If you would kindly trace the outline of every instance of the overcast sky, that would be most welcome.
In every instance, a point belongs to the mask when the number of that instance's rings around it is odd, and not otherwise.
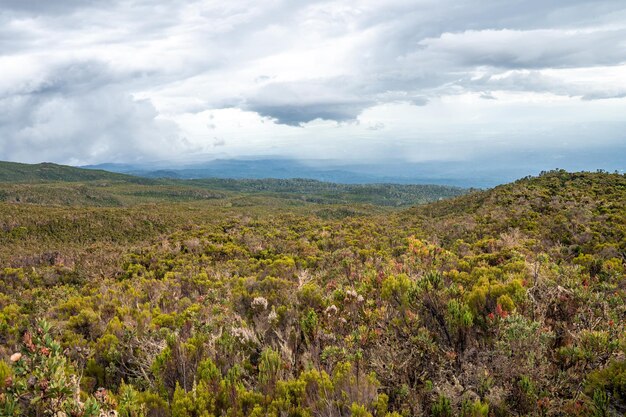
[[[0,159],[27,162],[50,161],[73,164],[167,160],[187,160],[264,155],[370,161],[401,158],[412,161],[484,160],[486,155],[534,150],[559,155],[563,149],[579,151],[578,155],[612,149],[613,165],[626,165],[626,81],[626,1],[479,0],[373,0],[369,1],[191,0],[0,0]]]

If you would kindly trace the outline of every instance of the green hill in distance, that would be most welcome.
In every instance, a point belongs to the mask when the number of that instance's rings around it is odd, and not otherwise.
[[[51,163],[28,164],[0,161],[0,182],[5,183],[23,183],[46,182],[56,182],[60,181],[67,182],[95,181],[99,180],[122,181],[140,183],[150,183],[151,181],[128,175],[109,172],[102,170],[90,170]]]
[[[235,198],[234,204],[247,204],[244,199],[254,196],[272,199],[288,200],[293,204],[315,203],[322,204],[371,204],[381,206],[405,206],[439,200],[464,194],[467,190],[457,187],[436,185],[360,184],[340,184],[304,179],[204,179],[193,180],[175,179],[151,179],[99,170],[85,169],[47,163],[30,165],[7,162],[0,162],[0,200],[36,204],[110,206],[120,206],[162,201],[197,201]]]

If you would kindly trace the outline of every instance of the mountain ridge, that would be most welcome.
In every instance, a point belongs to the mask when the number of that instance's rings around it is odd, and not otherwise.
[[[428,184],[341,184],[301,178],[277,179],[243,179],[213,178],[197,179],[147,178],[98,170],[93,170],[46,163],[30,165],[0,162],[0,183],[5,184],[0,191],[0,200],[42,204],[116,206],[160,201],[188,201],[227,200],[237,197],[248,197],[257,196],[288,201],[299,204],[306,203],[332,204],[367,203],[382,206],[405,206],[464,194],[467,190],[457,187]]]

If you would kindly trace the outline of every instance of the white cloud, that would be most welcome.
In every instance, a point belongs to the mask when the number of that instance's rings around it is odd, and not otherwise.
[[[626,121],[626,4],[622,1],[460,1],[456,0],[326,1],[179,0],[156,3],[148,0],[76,1],[0,0],[0,158],[26,161],[91,162],[120,161],[215,153],[227,155],[276,154],[299,157],[380,158],[397,154],[425,159],[445,159],[479,152],[488,144],[550,146],[566,136],[580,145],[603,146],[624,139],[611,127]],[[604,136],[574,126],[599,126]]]
[[[55,161],[77,164],[100,162],[104,160],[122,160],[127,161],[167,157],[173,152],[194,150],[180,135],[179,128],[174,122],[160,119],[153,105],[147,100],[135,100],[127,93],[113,84],[96,80],[103,73],[88,66],[87,69],[65,68],[64,77],[53,77],[28,86],[22,93],[0,97],[0,145],[1,158],[28,162]]]
[[[528,30],[491,29],[466,31],[458,33],[444,33],[436,38],[428,38],[418,42],[423,49],[414,53],[413,59],[431,59],[436,62],[463,67],[477,67],[486,66],[500,68],[570,68],[618,64],[626,61],[626,27],[616,29],[588,29],[574,30],[550,29]]]

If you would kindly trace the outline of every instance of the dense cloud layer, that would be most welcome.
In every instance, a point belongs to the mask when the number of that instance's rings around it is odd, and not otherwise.
[[[595,132],[580,136],[581,126],[623,125],[626,121],[626,4],[622,1],[503,1],[418,0],[309,2],[296,0],[234,1],[177,0],[159,3],[145,0],[58,0],[52,1],[0,0],[0,159],[86,163],[214,156],[217,145],[224,156],[267,154],[322,158],[378,158],[401,155],[420,160],[450,160],[506,142],[512,148],[529,145],[608,147],[626,142],[626,137],[614,132],[599,138]]]

